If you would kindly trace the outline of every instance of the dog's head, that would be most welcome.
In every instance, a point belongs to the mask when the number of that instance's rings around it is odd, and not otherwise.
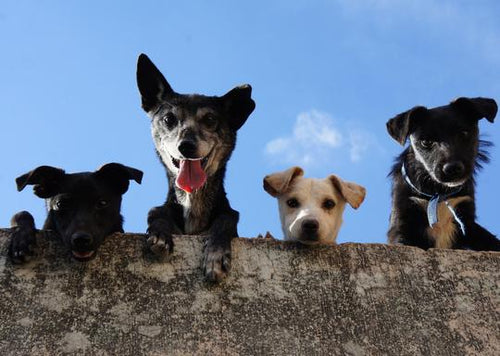
[[[70,174],[66,174],[64,170],[48,166],[41,166],[21,176],[16,179],[17,187],[20,192],[28,185],[34,185],[34,192],[38,197],[46,199],[49,225],[60,235],[64,243],[70,250],[74,258],[81,261],[88,260],[93,257],[105,237],[114,232],[122,232],[122,219],[120,212],[122,195],[129,189],[129,179],[141,183],[143,173],[139,170],[116,163],[111,163],[103,166],[95,172],[86,172]]]
[[[235,144],[237,130],[243,125],[256,106],[251,97],[251,85],[243,85],[233,89],[223,96],[186,95],[175,93],[162,74],[146,55],[142,54],[138,58],[137,73],[137,81],[142,100],[142,106],[152,120],[152,133],[157,152],[170,173],[169,177],[174,178],[178,187],[189,193],[203,186],[207,178],[224,168]]]
[[[293,167],[285,171],[272,174],[265,177],[263,181],[264,189],[272,196],[278,199],[280,218],[285,239],[298,241],[305,244],[331,244],[335,243],[342,221],[342,217],[346,202],[356,209],[360,206],[364,199],[366,193],[365,188],[357,184],[344,181],[336,175],[331,175],[325,179],[303,178],[303,170],[299,167]]]
[[[493,122],[497,112],[497,104],[493,99],[483,98],[466,98],[462,97],[453,101],[449,105],[428,109],[422,106],[415,107],[394,117],[387,122],[387,129],[390,135],[403,146],[409,137],[411,148],[415,155],[416,160],[420,162],[434,181],[448,187],[455,187],[464,184],[472,175],[477,164],[477,159],[479,151],[479,136],[478,121],[485,117],[489,122]]]

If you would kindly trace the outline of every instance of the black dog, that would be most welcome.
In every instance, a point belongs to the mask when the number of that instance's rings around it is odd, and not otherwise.
[[[141,54],[138,59],[137,70],[137,81],[142,100],[142,107],[148,114],[152,121],[152,133],[156,151],[167,172],[170,187],[165,205],[151,209],[148,215],[148,244],[154,253],[164,255],[173,251],[172,234],[209,234],[205,245],[203,266],[205,275],[210,281],[219,281],[225,277],[230,268],[231,256],[231,238],[238,236],[237,229],[239,213],[231,208],[225,193],[223,182],[227,162],[235,146],[237,130],[243,125],[256,106],[251,97],[251,88],[248,84],[234,88],[222,97],[178,94],[174,91],[161,73],[145,54]]]
[[[103,166],[93,173],[89,172],[66,174],[64,170],[48,166],[41,166],[28,173],[16,178],[17,188],[20,192],[27,185],[34,185],[34,192],[38,197],[46,199],[48,214],[43,229],[55,231],[61,238],[64,245],[69,248],[73,257],[79,261],[86,261],[94,257],[97,250],[104,238],[114,232],[123,232],[122,225],[123,219],[120,213],[122,195],[128,190],[129,180],[134,179],[137,183],[141,183],[143,172],[117,163],[111,163]],[[32,254],[35,243],[35,236],[36,232],[34,220],[30,213],[23,211],[14,215],[11,221],[12,235],[9,253],[14,262],[22,263]]]
[[[425,249],[434,247],[441,248],[465,248],[477,250],[500,250],[500,241],[492,234],[475,222],[474,175],[483,162],[488,162],[488,156],[484,148],[492,143],[479,140],[478,121],[483,117],[492,123],[497,113],[497,104],[493,99],[481,98],[465,98],[461,97],[447,105],[430,109],[419,106],[398,115],[387,122],[387,128],[390,135],[403,146],[409,136],[410,144],[397,159],[390,174],[393,180],[392,197],[392,210],[388,235],[389,242],[417,246]]]

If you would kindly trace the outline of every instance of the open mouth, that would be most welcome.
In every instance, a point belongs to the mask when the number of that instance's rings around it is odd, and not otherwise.
[[[204,157],[206,158],[198,159],[189,159],[187,160],[194,161],[201,161],[201,165],[204,170],[208,161],[208,156]],[[171,156],[171,160],[174,166],[178,169],[180,169],[180,162],[183,160],[175,159],[175,158]]]
[[[171,157],[173,165],[180,170],[179,171],[176,180],[177,187],[183,190],[188,193],[191,193],[198,189],[202,187],[206,181],[207,177],[205,170],[206,165],[208,160],[208,156],[205,157],[198,159],[176,159]]]
[[[76,251],[72,250],[71,252],[73,257],[77,260],[80,261],[86,261],[90,259],[94,256],[95,252],[95,250],[91,251],[84,251],[86,252]]]

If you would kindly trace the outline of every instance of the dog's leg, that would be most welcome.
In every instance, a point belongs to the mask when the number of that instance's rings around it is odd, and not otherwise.
[[[229,209],[216,217],[209,231],[210,234],[205,243],[204,250],[204,258],[203,265],[204,273],[207,279],[212,282],[219,282],[227,276],[231,267],[231,239],[238,236],[237,229],[237,225],[239,218],[239,214],[236,210]]]
[[[36,230],[33,216],[28,211],[21,211],[13,216],[11,219],[11,226],[12,230],[11,235],[11,239],[9,247],[9,255],[14,263],[22,263],[28,261],[31,256],[33,256],[34,248],[36,245]]]
[[[148,214],[148,228],[147,235],[148,233],[147,244],[150,250],[155,254],[159,256],[165,256],[173,252],[174,245],[172,235],[176,233],[179,234],[181,233],[180,229],[176,226],[174,216],[175,213],[172,206],[168,204],[163,206],[152,208]]]
[[[494,235],[477,223],[473,223],[466,227],[467,236],[465,238],[465,245],[470,248],[474,250],[481,251],[500,251],[500,240]]]
[[[404,207],[393,208],[390,227],[388,233],[388,240],[390,244],[400,244],[414,246],[424,249],[428,249],[434,247],[426,232],[427,221],[425,215],[420,211],[418,207],[412,205]]]
[[[462,237],[462,245],[466,248],[470,248],[479,251],[500,251],[500,240],[487,230],[475,222],[476,213],[475,212],[475,203],[472,201],[463,202],[455,208],[457,215],[461,217],[465,224],[466,236]]]

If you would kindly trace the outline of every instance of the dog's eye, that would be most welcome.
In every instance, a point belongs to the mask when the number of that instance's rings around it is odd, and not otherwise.
[[[322,205],[322,207],[326,210],[330,210],[334,208],[336,204],[332,199],[325,199]]]
[[[426,149],[430,149],[434,144],[434,141],[428,140],[421,140],[420,143],[421,146]]]
[[[177,124],[178,120],[176,116],[171,112],[168,112],[162,119],[166,125],[169,130],[173,129]]]
[[[466,130],[463,130],[461,133],[464,138],[469,138],[470,134],[470,132]]]
[[[64,210],[66,208],[67,204],[62,200],[57,200],[59,201],[56,201],[53,207],[53,210],[58,210],[56,211]]]
[[[213,114],[208,114],[204,116],[201,122],[206,128],[210,130],[214,130],[217,126],[217,121]]]
[[[102,199],[97,202],[96,207],[97,209],[101,209],[107,207],[108,205],[108,201],[104,199]]]
[[[299,207],[300,203],[299,202],[296,198],[291,198],[287,200],[286,203],[290,208],[295,208]]]
[[[52,207],[52,210],[59,211],[67,210],[70,206],[70,200],[66,198],[62,199],[60,199],[55,202]]]

